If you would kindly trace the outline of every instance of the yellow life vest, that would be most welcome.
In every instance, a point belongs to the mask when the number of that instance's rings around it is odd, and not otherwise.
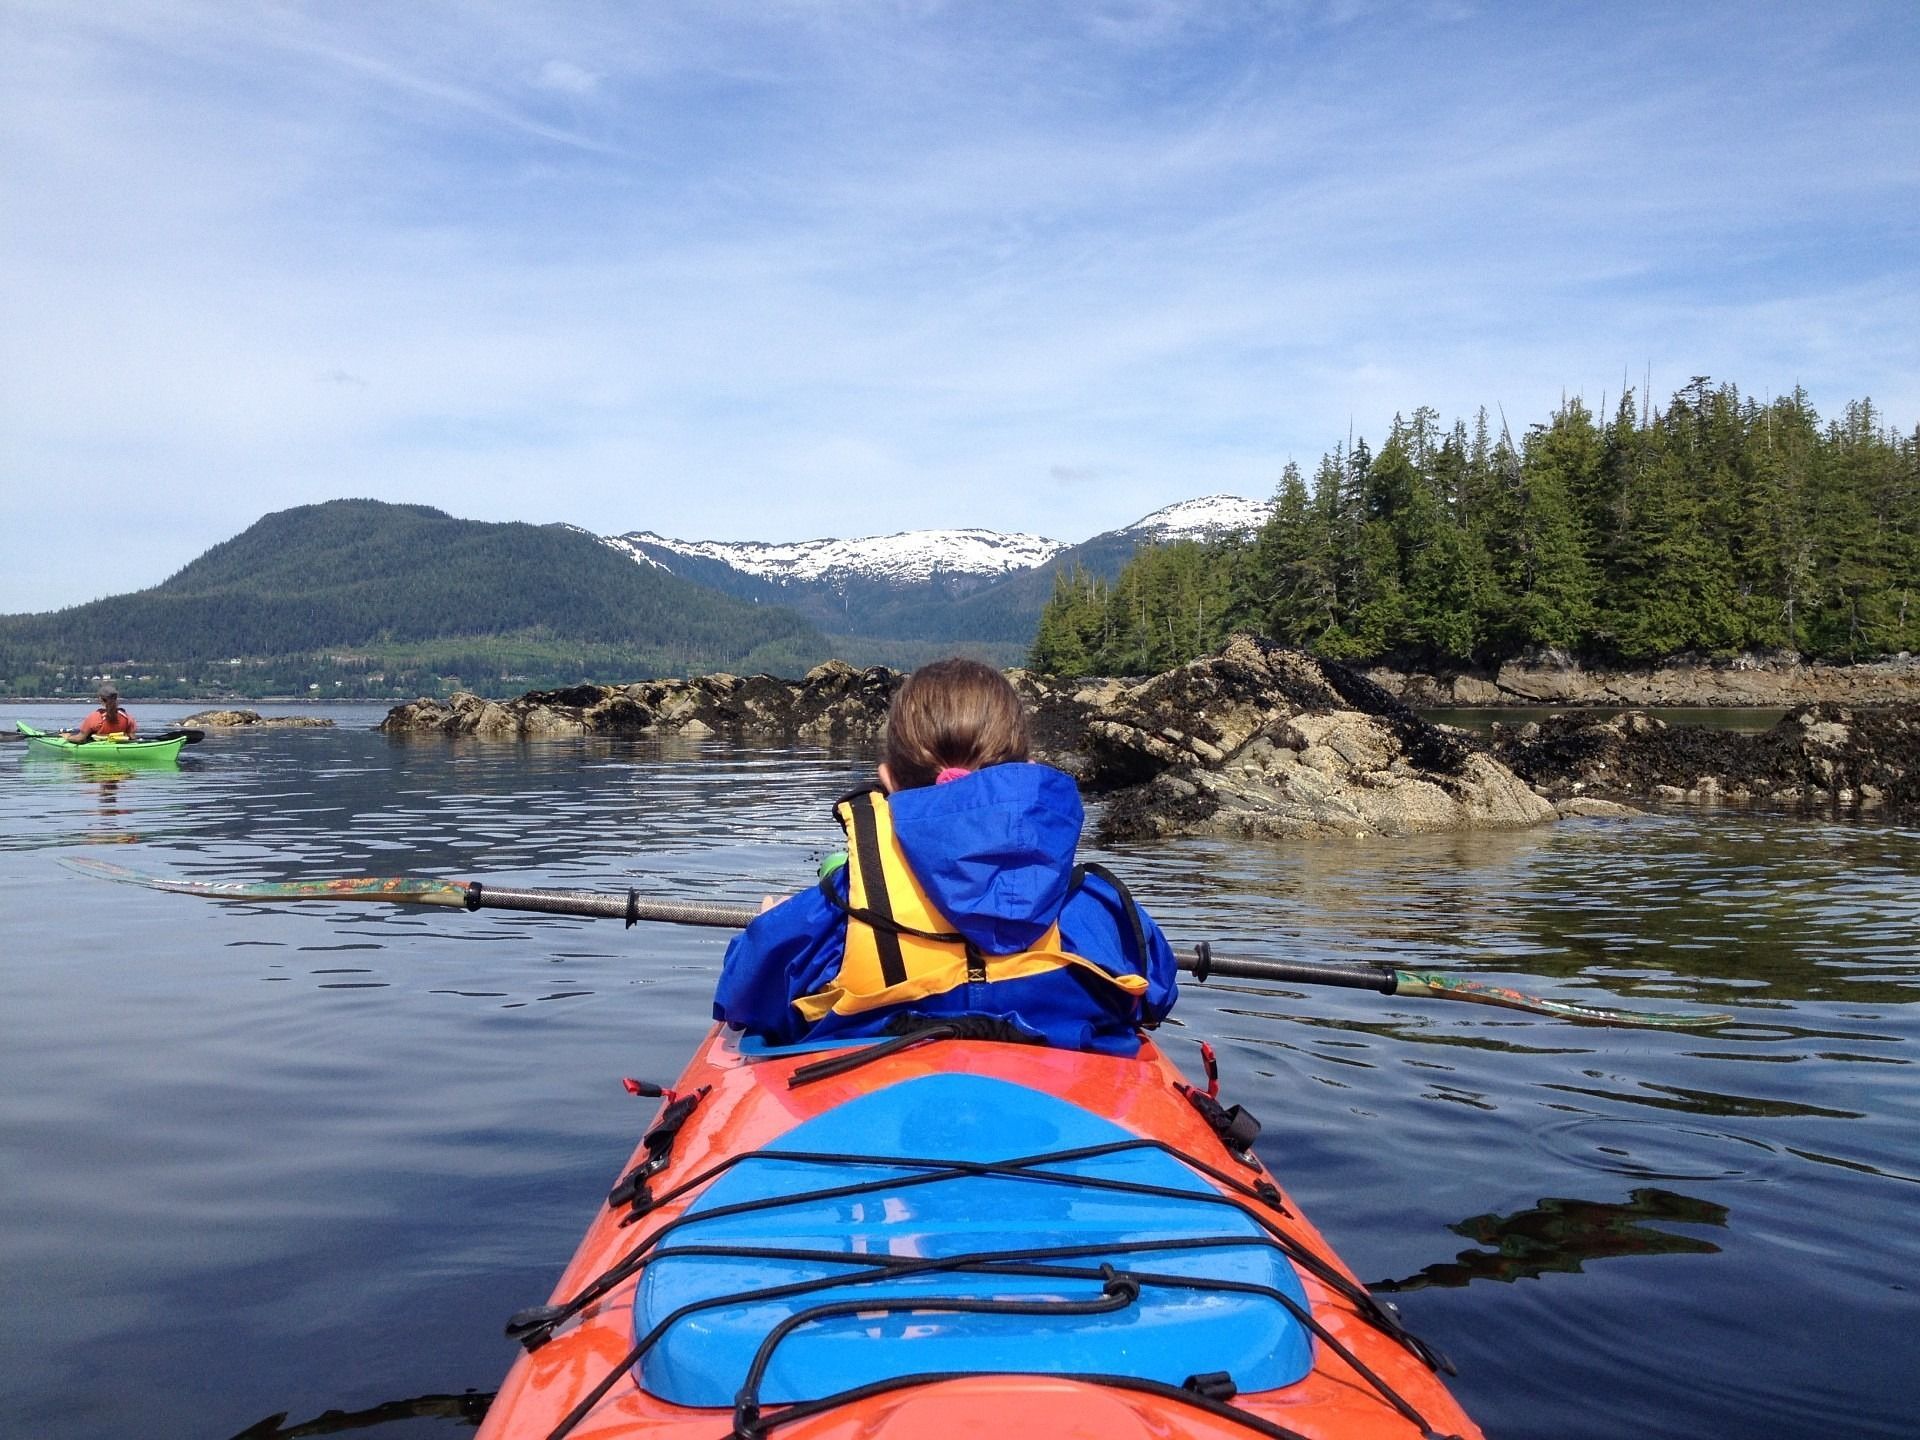
[[[911,1003],[949,992],[966,983],[1010,980],[1073,967],[1136,998],[1148,991],[1146,976],[1114,973],[1064,948],[1057,920],[1030,948],[1007,955],[987,955],[971,944],[934,908],[912,871],[894,833],[887,797],[875,790],[841,801],[834,812],[848,834],[848,898],[841,903],[830,876],[821,882],[822,892],[848,912],[843,962],[824,988],[791,1002],[810,1024],[830,1013],[851,1014]]]

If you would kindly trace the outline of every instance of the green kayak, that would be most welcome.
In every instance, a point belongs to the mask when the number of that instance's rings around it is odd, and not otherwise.
[[[62,735],[44,732],[20,720],[15,727],[26,736],[30,752],[89,762],[96,761],[119,764],[134,763],[176,763],[181,747],[188,742],[189,732],[175,732],[149,739],[98,738],[82,743],[75,742]]]

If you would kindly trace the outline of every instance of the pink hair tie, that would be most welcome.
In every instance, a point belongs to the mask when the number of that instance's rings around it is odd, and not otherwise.
[[[935,779],[935,785],[941,785],[966,777],[973,772],[965,768],[950,766],[940,770]]]

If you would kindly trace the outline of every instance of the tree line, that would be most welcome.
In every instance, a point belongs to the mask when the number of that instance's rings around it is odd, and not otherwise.
[[[1270,518],[1255,535],[1166,544],[1138,552],[1112,582],[1080,569],[1057,576],[1029,653],[1033,667],[1056,674],[1153,673],[1216,649],[1233,630],[1253,630],[1330,658],[1439,666],[1485,666],[1550,647],[1596,663],[1645,664],[1677,656],[1779,651],[1840,662],[1920,649],[1920,429],[1897,433],[1868,399],[1848,404],[1841,418],[1823,423],[1801,390],[1767,403],[1697,376],[1665,405],[1643,412],[1631,390],[1604,419],[1573,398],[1517,439],[1485,412],[1447,428],[1428,406],[1395,420],[1377,452],[1363,438],[1335,446],[1308,477],[1292,462],[1282,472]]]

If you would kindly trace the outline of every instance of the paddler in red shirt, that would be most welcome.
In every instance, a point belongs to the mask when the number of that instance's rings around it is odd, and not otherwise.
[[[120,708],[117,688],[109,682],[98,690],[99,707],[82,720],[77,737],[83,740],[116,736],[132,739],[137,731],[137,723],[131,713]]]

